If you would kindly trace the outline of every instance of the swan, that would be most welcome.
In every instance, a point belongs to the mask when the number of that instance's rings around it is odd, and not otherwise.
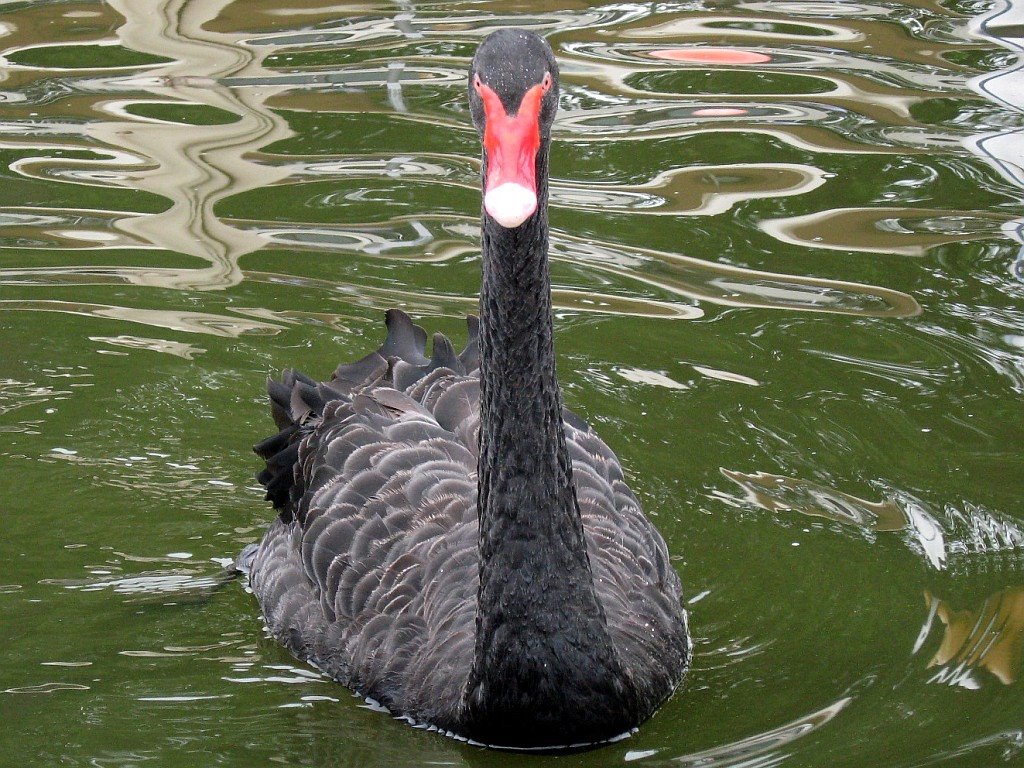
[[[293,653],[401,718],[485,745],[512,748],[552,748],[602,743],[633,731],[671,694],[688,668],[691,647],[681,589],[664,541],[627,486],[615,454],[584,421],[564,407],[556,377],[548,256],[548,146],[558,98],[558,69],[549,44],[531,32],[500,29],[480,43],[469,70],[469,104],[483,147],[482,276],[479,319],[468,317],[469,343],[461,353],[440,333],[433,336],[432,356],[425,355],[426,333],[397,308],[386,312],[387,336],[382,346],[356,362],[342,365],[323,383],[291,370],[267,384],[277,433],[254,448],[267,464],[259,477],[278,514],[260,542],[241,555],[270,634]]]

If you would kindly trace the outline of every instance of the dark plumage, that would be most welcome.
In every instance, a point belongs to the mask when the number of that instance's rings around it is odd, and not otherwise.
[[[267,464],[260,478],[279,513],[260,544],[245,556],[251,582],[273,637],[336,679],[416,722],[495,746],[546,747],[606,741],[640,724],[672,691],[688,666],[690,646],[679,584],[662,538],[643,514],[613,453],[585,422],[563,408],[555,374],[547,244],[547,145],[557,99],[557,69],[548,44],[531,33],[505,29],[485,39],[470,70],[471,109],[484,141],[484,191],[508,180],[536,193],[535,211],[524,191],[488,197],[483,216],[481,319],[469,318],[469,343],[460,354],[438,333],[426,358],[426,334],[398,309],[387,312],[388,337],[379,350],[340,368],[322,384],[291,370],[267,385],[278,433],[255,447]],[[522,124],[524,141],[540,136],[532,169],[502,172],[487,121],[503,111]]]

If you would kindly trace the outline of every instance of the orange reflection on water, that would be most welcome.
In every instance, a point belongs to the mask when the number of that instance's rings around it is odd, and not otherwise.
[[[929,633],[934,617],[938,617],[944,627],[941,645],[928,663],[928,667],[941,667],[930,680],[970,688],[980,687],[980,683],[974,676],[974,671],[982,667],[1007,686],[1018,679],[1024,652],[1024,586],[1010,586],[988,596],[977,609],[956,609],[948,602],[937,597],[926,590],[924,594],[929,613],[921,634],[921,640]]]
[[[714,48],[672,48],[670,49],[658,49],[650,51],[650,56],[658,59],[690,63],[737,65],[761,63],[767,63],[773,59],[770,55],[747,50]]]

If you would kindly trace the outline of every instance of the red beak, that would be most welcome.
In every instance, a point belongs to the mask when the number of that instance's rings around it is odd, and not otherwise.
[[[533,86],[527,91],[514,115],[508,115],[497,93],[477,79],[474,85],[482,100],[485,113],[484,143],[488,168],[484,186],[484,209],[500,225],[507,228],[518,227],[537,210],[536,157],[540,144],[540,128],[539,119],[543,95],[550,87],[550,77],[546,76],[543,83]]]

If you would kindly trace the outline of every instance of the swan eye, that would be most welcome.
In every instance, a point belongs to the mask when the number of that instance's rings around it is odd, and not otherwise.
[[[542,89],[545,93],[551,88],[552,84],[552,78],[550,72],[545,72],[543,80],[541,84]]]
[[[479,93],[483,92],[482,91],[483,84],[478,74],[474,75],[474,79],[473,84],[475,90]]]

